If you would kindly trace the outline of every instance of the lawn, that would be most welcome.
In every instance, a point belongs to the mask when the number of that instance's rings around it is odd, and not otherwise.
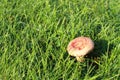
[[[120,80],[120,0],[0,0],[0,80]],[[85,62],[78,62],[75,58],[70,56],[67,51],[67,46],[70,41],[79,36],[85,36],[89,37],[94,41],[95,47],[93,51],[85,57]]]

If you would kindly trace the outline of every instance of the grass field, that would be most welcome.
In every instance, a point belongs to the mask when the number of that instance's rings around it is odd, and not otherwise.
[[[0,0],[0,80],[120,80],[120,0]],[[93,51],[85,58],[85,62],[77,62],[75,58],[70,56],[66,50],[67,46],[70,41],[79,36],[86,36],[91,38],[95,42],[95,47]]]

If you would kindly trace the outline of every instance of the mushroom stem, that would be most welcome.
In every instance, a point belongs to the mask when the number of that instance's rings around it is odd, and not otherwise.
[[[84,61],[84,56],[80,56],[79,58],[78,56],[76,57],[77,61],[82,62]]]

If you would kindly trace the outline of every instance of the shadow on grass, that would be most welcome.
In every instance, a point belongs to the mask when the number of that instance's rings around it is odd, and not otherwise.
[[[98,41],[94,41],[95,46],[94,44],[94,50],[86,56],[89,58],[94,57],[99,57],[103,55],[103,53],[104,55],[107,50],[108,42],[109,41],[103,40],[96,40]]]
[[[99,57],[99,58],[103,55],[105,55],[107,51],[110,52],[111,52],[111,51],[114,46],[115,45],[109,44],[111,45],[108,45],[108,41],[104,40],[98,40],[94,41],[95,45],[94,46],[94,50],[87,55],[86,58],[92,59],[90,58],[95,58]],[[110,53],[107,54],[110,56]]]
[[[90,52],[90,53],[85,56],[86,60],[88,60],[89,64],[90,65],[95,67],[95,69],[96,71],[99,67],[100,66],[96,63],[94,62],[99,62],[101,57],[103,56],[101,55],[105,55],[106,52],[108,47],[107,48],[108,44],[108,41],[104,40],[98,40],[94,41],[94,50]],[[94,73],[94,72],[93,71],[93,73]]]
[[[87,55],[86,55],[85,59],[86,57],[86,61],[88,61],[88,65],[94,67],[94,70],[92,71],[90,75],[93,76],[95,74],[97,69],[99,68],[99,64],[95,63],[98,62],[99,63],[100,62],[100,58],[104,55],[106,55],[107,50],[108,52],[108,58],[111,54],[110,53],[112,49],[114,46],[115,45],[110,44],[112,45],[108,45],[108,41],[104,40],[98,40],[94,41],[95,45],[94,50]],[[109,48],[108,49],[108,47],[109,47]]]

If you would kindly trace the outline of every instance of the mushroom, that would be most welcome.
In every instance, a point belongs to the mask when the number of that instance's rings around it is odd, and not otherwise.
[[[77,38],[76,38],[71,41],[70,42],[67,47],[67,50],[70,55],[76,57],[77,61],[83,62],[84,60],[84,56],[90,52],[92,49],[93,51],[94,45],[94,43],[90,38],[86,37],[79,37]]]

